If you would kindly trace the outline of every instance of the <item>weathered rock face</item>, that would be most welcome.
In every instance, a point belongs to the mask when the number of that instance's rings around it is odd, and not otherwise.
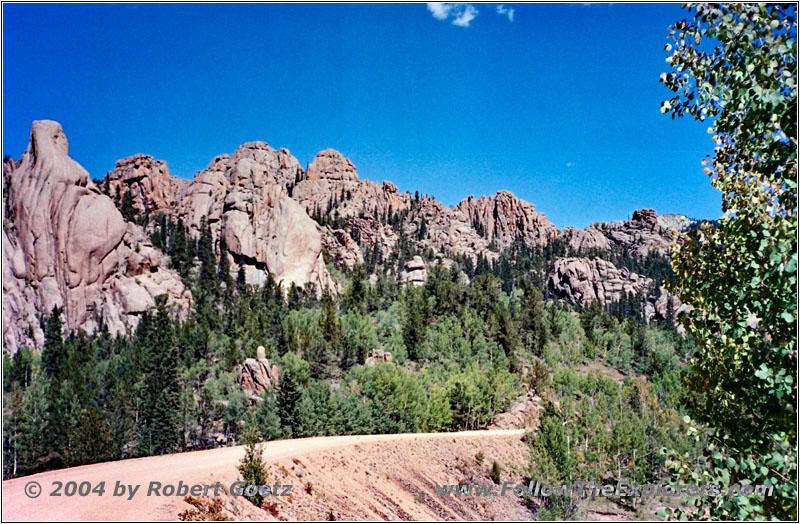
[[[246,359],[244,363],[237,368],[236,381],[241,390],[248,394],[251,402],[261,402],[263,394],[267,389],[277,386],[279,378],[279,369],[277,365],[270,365],[265,355],[265,350],[263,346],[259,346],[257,350],[257,356],[255,359],[251,358]]]
[[[634,211],[631,220],[592,224],[585,229],[565,228],[559,236],[565,241],[573,253],[593,255],[598,252],[626,253],[643,257],[654,254],[668,257],[672,243],[680,244],[683,240],[685,232],[695,227],[697,222],[680,215],[658,215],[652,208]],[[608,262],[571,257],[558,260],[549,271],[548,285],[557,295],[575,304],[586,305],[596,299],[606,306],[619,299],[622,293],[642,293],[646,295],[653,292],[653,283],[650,279],[623,269],[619,269]],[[645,319],[673,320],[675,315],[689,309],[661,287],[657,287],[657,295],[647,296],[642,313]]]
[[[418,287],[424,285],[428,274],[426,266],[423,260],[420,256],[414,256],[411,260],[405,263],[404,270],[401,275],[401,283],[408,284]]]
[[[229,251],[243,264],[253,267],[259,284],[266,281],[267,273],[272,273],[278,281],[303,285],[309,282],[319,285],[321,289],[329,289],[332,285],[321,254],[321,239],[314,223],[297,203],[288,197],[281,186],[273,185],[258,191],[236,189],[228,193],[225,202],[225,211],[222,223],[222,233]]]
[[[353,163],[339,152],[332,149],[327,149],[317,154],[315,158],[309,166],[306,180],[312,181],[324,179],[336,181],[360,181]]]
[[[107,185],[107,194],[111,196],[122,195],[128,190],[131,194],[134,207],[139,213],[152,212],[173,209],[177,202],[177,197],[188,184],[187,180],[176,177],[171,177],[165,162],[156,160],[148,155],[138,154],[133,156],[117,161],[115,169],[107,173],[103,181],[103,185]]]
[[[337,263],[350,269],[355,267],[364,263],[364,259],[363,254],[359,246],[352,238],[347,231],[340,229],[333,229],[326,226],[323,231],[322,239],[323,247],[333,254]]]
[[[203,218],[205,217],[213,232],[218,232],[220,222],[222,218],[225,199],[230,185],[225,175],[230,159],[230,155],[220,155],[212,160],[207,168],[197,173],[192,181],[184,190],[179,197],[179,203],[176,213],[183,221],[185,226],[196,235],[199,234]]]
[[[250,142],[239,146],[230,159],[230,171],[228,177],[232,184],[239,186],[254,187],[263,187],[272,184],[286,185],[295,181],[302,170],[297,160],[287,149],[283,148],[276,150],[264,142]]]
[[[509,246],[519,239],[529,246],[545,245],[559,235],[557,228],[547,220],[543,214],[537,212],[533,204],[518,199],[510,191],[499,191],[496,195],[489,197],[482,196],[476,199],[472,196],[458,204],[457,209],[464,213],[473,227],[478,227],[485,232],[486,237],[501,249]]]
[[[276,150],[262,142],[251,142],[239,147],[231,156],[222,155],[214,159],[209,167],[198,173],[181,195],[177,214],[194,236],[199,235],[203,217],[208,222],[215,241],[223,238],[235,263],[244,267],[248,284],[263,284],[270,273],[287,287],[292,282],[301,286],[311,283],[319,290],[334,289],[334,284],[325,266],[322,254],[322,237],[317,224],[309,217],[301,205],[288,196],[286,187],[296,181],[302,172],[298,162],[286,149]]]
[[[8,188],[3,235],[3,281],[4,347],[12,352],[22,345],[40,346],[44,339],[36,315],[51,312],[55,306],[63,309],[66,330],[84,329],[90,333],[103,322],[113,334],[126,331],[138,324],[138,314],[155,304],[154,297],[166,293],[179,314],[186,315],[191,303],[191,295],[174,272],[162,268],[160,257],[141,228],[124,220],[111,199],[100,192],[84,169],[68,155],[68,141],[59,123],[49,121],[36,121],[32,127],[30,144],[19,164],[4,166],[4,176]]]
[[[346,222],[349,234],[356,234],[362,245],[364,250],[376,251],[380,256],[382,261],[388,260],[390,254],[398,243],[400,239],[397,231],[391,226],[387,224],[383,224],[371,216],[366,216],[362,218],[358,217],[348,218]]]
[[[394,184],[385,181],[382,185],[366,180],[360,180],[352,162],[335,150],[326,150],[317,155],[302,180],[292,187],[291,197],[300,203],[309,214],[344,218],[348,228],[338,230],[335,234],[331,228],[323,228],[323,243],[336,260],[349,266],[362,256],[354,253],[360,242],[366,249],[373,249],[377,246],[383,257],[387,257],[397,239],[397,234],[374,217],[402,211],[409,207],[411,196],[407,194],[400,194]]]
[[[515,401],[508,411],[497,414],[488,429],[534,429],[538,427],[541,415],[543,411],[541,397],[531,391],[526,393]]]
[[[548,279],[548,289],[557,296],[577,305],[586,307],[596,300],[605,306],[621,299],[624,294],[640,295],[647,299],[643,306],[642,314],[647,321],[654,319],[674,321],[679,313],[687,312],[692,308],[682,303],[661,286],[658,287],[657,295],[647,296],[654,284],[653,280],[623,268],[618,268],[610,262],[596,258],[563,258],[555,261],[549,270]]]
[[[606,223],[595,223],[584,229],[566,228],[560,234],[574,251],[587,252],[591,250],[626,250],[630,253],[645,256],[652,252],[662,255],[668,255],[670,248],[670,243],[682,241],[681,233],[694,226],[696,222],[680,215],[657,215],[653,209],[642,209],[634,212],[631,220]]]
[[[597,258],[592,259],[584,258],[563,258],[555,261],[550,269],[548,276],[548,287],[556,296],[565,298],[574,304],[587,306],[596,300],[605,305],[620,300],[624,294],[631,294],[636,295],[641,292],[645,292],[653,283],[651,279],[639,275],[630,271],[626,268],[619,269],[610,262]]]
[[[406,235],[417,240],[416,248],[421,251],[430,247],[450,253],[470,256],[474,258],[486,253],[489,258],[497,256],[488,250],[489,240],[480,237],[470,224],[468,217],[460,210],[446,207],[432,198],[423,197],[417,201],[408,193],[399,193],[397,187],[390,182],[376,183],[366,180],[360,180],[351,161],[335,151],[329,150],[320,153],[311,164],[307,176],[292,188],[292,198],[298,201],[312,215],[346,218],[347,232],[355,244],[361,243],[364,249],[377,249],[386,260],[399,239],[397,231],[382,221],[385,217],[405,213],[405,218],[400,226]],[[420,236],[418,229],[422,220],[426,221],[426,233]],[[333,253],[336,258],[347,259],[349,255]],[[335,247],[334,241],[330,240],[327,244]],[[340,245],[350,244],[339,240]]]
[[[484,256],[489,260],[497,259],[497,252],[490,250],[490,241],[479,234],[472,225],[468,216],[460,208],[449,208],[430,197],[422,197],[419,202],[414,219],[404,224],[404,232],[410,236],[416,235],[423,219],[426,225],[426,233],[421,241],[417,241],[417,249],[422,250],[431,247],[453,256],[464,256],[469,257],[476,261],[478,257]]]

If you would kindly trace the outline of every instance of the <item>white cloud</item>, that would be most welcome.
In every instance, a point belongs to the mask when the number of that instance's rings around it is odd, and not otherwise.
[[[478,10],[470,4],[450,3],[427,3],[427,7],[430,13],[438,20],[443,20],[452,19],[451,24],[461,27],[469,27],[471,22],[478,14]]]
[[[449,15],[451,8],[452,4],[444,3],[427,3],[427,7],[434,17],[439,20],[445,20]]]
[[[472,20],[477,16],[478,12],[476,8],[469,4],[466,4],[462,12],[454,19],[452,23],[457,26],[464,27],[469,27]]]
[[[515,10],[512,8],[507,8],[501,4],[496,7],[496,11],[498,14],[507,16],[508,20],[512,23],[514,20],[514,14]]]

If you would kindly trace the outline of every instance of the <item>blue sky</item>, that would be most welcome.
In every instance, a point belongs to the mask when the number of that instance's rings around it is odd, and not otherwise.
[[[48,118],[62,122],[71,144],[71,155],[99,179],[121,158],[142,152],[167,161],[172,174],[190,178],[220,153],[229,153],[246,141],[263,140],[276,147],[288,147],[304,166],[322,149],[334,147],[353,160],[362,178],[394,181],[401,189],[430,194],[451,206],[469,195],[492,194],[503,188],[532,203],[559,227],[628,218],[633,210],[644,207],[701,218],[720,216],[720,198],[702,171],[701,159],[714,148],[704,124],[686,119],[673,120],[659,112],[660,102],[670,94],[657,78],[667,68],[665,46],[668,25],[686,16],[677,4],[622,5],[543,4],[405,5],[178,4],[156,5],[35,5],[3,4],[3,154],[18,158],[26,148],[31,121]]]

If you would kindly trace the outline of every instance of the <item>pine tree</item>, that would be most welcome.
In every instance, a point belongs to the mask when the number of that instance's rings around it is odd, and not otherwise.
[[[259,443],[259,432],[255,421],[251,416],[248,420],[245,426],[244,437],[246,443],[245,450],[245,454],[237,468],[246,486],[253,485],[260,487],[266,483],[266,475],[264,469],[262,450]],[[263,498],[258,489],[254,495],[244,495],[248,500],[260,508]]]
[[[319,325],[322,335],[322,340],[315,343],[310,344],[309,350],[313,353],[313,358],[310,359],[312,376],[319,378],[326,376],[330,365],[338,354],[341,346],[341,327],[336,314],[335,304],[330,294],[326,293],[322,296],[323,310],[319,319]]]
[[[120,211],[125,219],[125,220],[130,221],[135,221],[137,211],[134,205],[133,197],[129,190],[126,189],[121,199],[120,204]]]
[[[521,281],[521,286],[524,291],[524,297],[521,328],[528,333],[528,344],[533,353],[540,356],[549,339],[549,334],[545,319],[545,304],[542,292],[537,288],[527,279]]]
[[[310,377],[310,371],[308,363],[295,353],[289,351],[281,358],[281,375],[278,388],[278,411],[285,435],[290,438],[301,433],[302,423],[300,405],[303,389]]]
[[[671,294],[668,299],[666,308],[665,325],[666,328],[671,329],[674,327],[674,323],[675,317],[673,296]]]
[[[403,298],[403,316],[402,327],[403,339],[407,349],[410,360],[417,360],[423,342],[428,321],[430,317],[430,308],[427,294],[424,288],[416,288],[412,286],[407,288]]]
[[[300,295],[300,290],[293,280],[287,294],[287,308],[290,310],[295,310],[299,309],[302,305],[302,301]]]
[[[139,454],[147,455],[163,454],[177,451],[180,443],[178,404],[178,361],[171,320],[166,305],[166,295],[158,295],[156,299],[157,309],[155,315],[145,312],[137,328],[136,337],[139,348],[142,373],[138,409]]]
[[[14,454],[16,474],[20,475],[35,473],[53,465],[48,463],[47,455],[53,448],[53,435],[50,415],[52,411],[50,403],[52,383],[46,376],[34,375],[31,386],[25,390],[21,400],[20,413],[21,417],[15,430],[17,439]]]
[[[352,280],[350,285],[344,298],[345,310],[355,309],[361,313],[365,313],[366,285],[366,272],[364,266],[358,266],[353,272]]]
[[[258,406],[255,415],[259,433],[263,440],[272,440],[280,438],[281,434],[281,423],[275,390],[271,389],[267,389],[262,396],[262,401]]]
[[[200,235],[198,246],[198,253],[201,264],[199,282],[199,286],[208,292],[215,292],[217,287],[217,276],[218,270],[217,263],[213,248],[213,241],[211,231],[205,217],[201,218]]]
[[[185,228],[182,219],[179,218],[177,223],[172,229],[171,240],[169,248],[171,267],[177,271],[184,278],[188,277],[192,259],[191,252],[190,243],[187,238]]]
[[[236,285],[238,292],[243,293],[246,289],[246,275],[244,265],[240,263],[237,273]]]
[[[221,235],[219,243],[220,256],[217,274],[220,281],[225,283],[228,288],[232,287],[233,281],[230,272],[230,263],[227,246],[224,236]]]
[[[3,385],[4,391],[9,391],[13,382],[19,384],[23,389],[28,387],[31,382],[34,369],[33,364],[34,358],[33,353],[28,347],[22,347],[14,354],[13,359],[9,359],[8,355],[4,353],[3,370]]]
[[[59,374],[66,356],[66,352],[63,344],[62,333],[62,324],[61,315],[63,310],[55,305],[50,315],[45,318],[43,328],[45,340],[42,352],[42,367],[48,377],[57,377]]]

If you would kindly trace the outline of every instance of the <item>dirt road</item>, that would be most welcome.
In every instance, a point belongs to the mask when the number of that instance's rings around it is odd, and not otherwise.
[[[34,521],[104,520],[119,521],[142,520],[175,520],[179,512],[188,507],[181,496],[146,496],[152,481],[160,482],[162,486],[177,485],[181,481],[187,485],[212,485],[218,482],[227,490],[238,477],[237,464],[245,452],[242,446],[209,450],[135,459],[90,465],[43,473],[3,482],[2,503],[2,516],[5,521]],[[266,464],[286,459],[313,464],[315,455],[336,450],[346,454],[351,449],[359,450],[350,457],[364,462],[363,449],[382,445],[393,446],[393,454],[403,456],[403,443],[408,441],[408,449],[420,450],[420,446],[443,444],[449,438],[453,444],[464,444],[475,438],[476,445],[494,441],[517,441],[524,434],[524,430],[493,430],[450,433],[321,437],[268,442],[263,445],[263,456]],[[105,494],[92,492],[85,496],[78,495],[66,496],[67,483],[73,481],[78,486],[85,482],[90,483],[92,490],[105,481]],[[114,488],[118,481],[122,484],[140,486],[131,499],[129,488],[123,496],[114,496]],[[50,496],[55,487],[54,480],[63,483],[60,496]],[[33,493],[37,493],[32,481],[41,486],[35,499],[26,495],[26,488]],[[337,476],[335,464],[320,467],[330,470],[329,476]],[[375,453],[373,458],[381,462],[380,453]],[[347,471],[339,471],[338,476],[348,475]],[[308,480],[295,478],[296,484]]]

